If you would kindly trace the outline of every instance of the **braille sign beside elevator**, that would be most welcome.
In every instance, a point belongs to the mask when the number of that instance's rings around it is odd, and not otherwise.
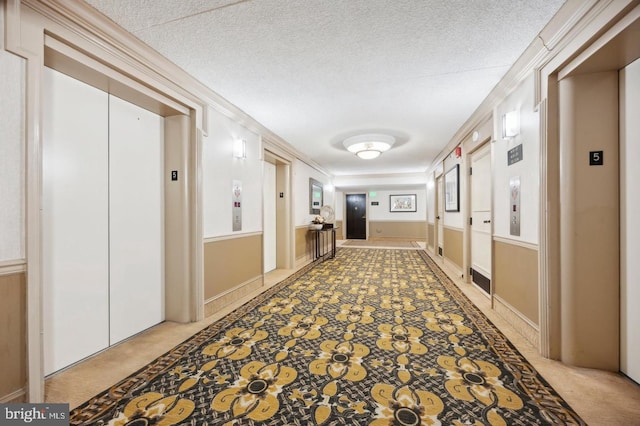
[[[522,144],[520,144],[513,148],[508,151],[508,166],[523,160],[523,151]]]

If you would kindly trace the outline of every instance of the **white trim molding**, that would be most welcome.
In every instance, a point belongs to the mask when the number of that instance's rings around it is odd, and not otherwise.
[[[26,259],[17,259],[19,260],[0,261],[0,276],[12,275],[21,273],[25,273],[27,270]]]
[[[221,241],[236,239],[262,235],[264,233],[261,231],[257,231],[255,232],[251,232],[231,234],[227,235],[212,237],[208,237],[203,239],[204,244]]]
[[[539,246],[536,244],[520,240],[508,238],[496,236],[494,234],[493,239],[493,241],[500,242],[506,244],[514,245],[532,250],[537,251],[539,250]]]
[[[11,403],[15,403],[20,402],[20,401],[26,394],[26,389],[22,388],[4,396],[0,397],[0,404]]]

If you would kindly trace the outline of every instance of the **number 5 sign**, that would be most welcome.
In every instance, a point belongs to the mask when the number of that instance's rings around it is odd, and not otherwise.
[[[589,156],[589,164],[590,166],[595,165],[603,165],[603,151],[590,151]]]

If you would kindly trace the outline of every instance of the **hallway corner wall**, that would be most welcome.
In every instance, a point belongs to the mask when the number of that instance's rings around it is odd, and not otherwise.
[[[22,402],[26,400],[27,375],[27,339],[26,324],[27,318],[26,301],[25,226],[25,148],[26,63],[24,59],[5,51],[4,37],[5,33],[5,11],[4,4],[0,4],[0,83],[0,113],[2,117],[0,121],[0,379],[0,403],[9,402]]]
[[[203,138],[202,149],[204,253],[203,252],[205,316],[211,315],[223,305],[238,298],[263,285],[263,265],[262,226],[263,179],[262,148],[260,136],[210,107],[207,115],[208,125],[208,136]],[[233,231],[233,183],[241,182],[241,230]],[[233,148],[235,139],[244,139],[246,143],[246,158],[234,158]]]
[[[619,254],[619,133],[618,101],[619,97],[618,70],[570,76],[561,80],[559,85],[560,125],[560,247],[562,262],[561,275],[561,360],[572,365],[618,371],[620,343],[619,336],[619,279],[620,275]],[[601,151],[602,164],[592,164],[592,151]]]
[[[298,267],[312,260],[312,240],[308,228],[315,215],[310,213],[309,196],[309,179],[312,178],[323,184],[323,199],[322,204],[332,206],[336,211],[336,192],[333,188],[333,183],[330,177],[312,167],[297,158],[292,164],[292,183],[294,214],[295,242],[295,266]],[[340,216],[336,215],[336,219]]]

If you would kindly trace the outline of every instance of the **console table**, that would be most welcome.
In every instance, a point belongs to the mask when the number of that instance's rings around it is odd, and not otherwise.
[[[325,260],[334,258],[336,253],[336,230],[337,228],[318,229],[312,229],[308,230],[313,234],[314,244],[314,260],[320,259]]]

